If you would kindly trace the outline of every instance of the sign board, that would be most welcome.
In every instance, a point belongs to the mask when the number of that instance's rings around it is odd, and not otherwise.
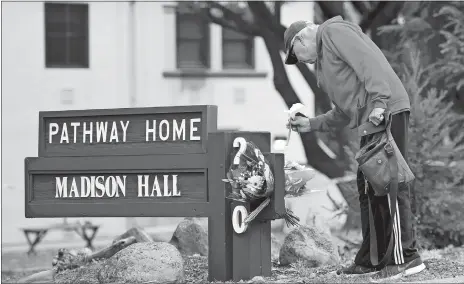
[[[188,155],[126,156],[26,158],[26,188],[29,198],[26,203],[26,217],[79,217],[85,212],[86,216],[113,217],[158,216],[196,216],[205,212],[208,200],[207,191],[207,163],[205,154],[186,154]],[[153,214],[147,216],[147,210]]]
[[[64,156],[140,155],[171,154],[205,153],[208,133],[217,130],[217,108],[209,106],[190,106],[186,107],[164,107],[152,108],[87,110],[71,111],[39,112],[39,157]]]
[[[40,112],[39,157],[25,159],[25,213],[27,218],[70,217],[208,217],[209,259],[209,279],[220,281],[249,279],[257,275],[269,276],[271,269],[270,248],[270,221],[285,212],[284,195],[284,163],[283,154],[270,154],[270,134],[266,132],[217,132],[217,106],[183,106],[175,107]],[[271,204],[262,212],[244,234],[235,234],[232,228],[231,213],[237,203],[226,199],[232,188],[222,181],[232,161],[233,142],[236,137],[242,137],[258,146],[270,162],[275,178],[276,187]]]

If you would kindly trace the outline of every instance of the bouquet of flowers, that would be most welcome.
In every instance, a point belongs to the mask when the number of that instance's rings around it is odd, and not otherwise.
[[[314,170],[310,168],[291,161],[286,161],[284,168],[286,181],[285,186],[285,197],[298,197],[310,193],[311,189],[306,186],[307,182],[312,179],[315,175]]]
[[[260,203],[248,216],[243,222],[247,224],[256,218],[257,215],[270,203],[272,193],[274,190],[274,177],[268,162],[263,155],[259,148],[252,141],[247,141],[239,137],[240,148],[237,152],[232,153],[234,161],[227,172],[227,178],[222,180],[232,185],[232,192],[227,198],[240,201]],[[306,182],[311,178],[311,170],[294,163],[287,162],[285,167],[286,181],[285,196],[300,196],[308,192],[305,186]],[[284,219],[288,225],[298,226],[299,219],[292,211],[287,208],[283,216],[276,216]]]

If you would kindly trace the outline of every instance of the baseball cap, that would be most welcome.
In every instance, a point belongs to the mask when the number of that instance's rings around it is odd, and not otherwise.
[[[284,40],[286,56],[285,60],[285,64],[290,65],[297,64],[298,60],[293,51],[292,41],[296,34],[297,34],[303,29],[307,26],[307,22],[302,20],[293,23],[288,27],[284,34]]]

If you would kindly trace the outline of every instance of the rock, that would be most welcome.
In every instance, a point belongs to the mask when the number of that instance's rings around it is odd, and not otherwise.
[[[306,222],[305,222],[308,227],[315,227],[320,230],[326,232],[324,233],[330,234],[330,222],[319,212],[310,208],[309,207],[306,217]]]
[[[204,228],[204,226],[199,220],[192,218],[186,218],[179,223],[169,243],[173,245],[183,254],[188,255],[192,255],[197,253],[203,256],[208,255],[208,236],[207,232]]]
[[[191,219],[198,223],[204,228],[207,233],[208,231],[208,218],[206,217],[194,217]]]
[[[260,276],[256,276],[252,278],[248,283],[265,283],[264,277]]]
[[[167,243],[157,242],[144,242],[142,243],[136,243],[120,251],[110,258],[104,261],[92,262],[75,269],[66,270],[55,275],[54,282],[59,284],[76,283],[100,284],[105,283],[178,283],[184,281],[183,259],[178,250],[173,246]]]
[[[340,263],[340,258],[337,249],[332,240],[330,235],[325,232],[313,227],[301,226],[288,233],[280,250],[279,259],[281,265],[287,265],[298,262],[300,260],[310,267],[318,267],[324,265],[334,265]]]
[[[275,234],[271,233],[271,259],[273,260],[277,260],[279,257],[279,252],[281,247],[283,243],[283,237],[278,238]]]
[[[141,228],[137,227],[133,227],[121,235],[116,237],[113,241],[113,243],[115,243],[120,240],[123,239],[127,238],[131,236],[135,237],[137,243],[138,242],[151,242],[154,240]]]
[[[56,274],[53,283],[58,284],[86,283],[87,284],[100,284],[99,277],[99,273],[102,268],[102,262],[92,262],[78,268],[74,269],[65,270]],[[46,281],[42,281],[42,283],[51,283]]]
[[[172,245],[162,242],[144,242],[142,243],[136,243],[122,250],[106,261],[99,273],[98,278],[101,283],[178,283],[184,281],[184,277],[183,260],[181,255],[177,249]]]

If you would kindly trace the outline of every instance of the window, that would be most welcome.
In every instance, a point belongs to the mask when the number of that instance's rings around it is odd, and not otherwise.
[[[88,4],[45,3],[45,64],[47,68],[89,68],[89,53],[88,10]]]
[[[181,69],[196,68],[210,68],[210,39],[209,22],[203,16],[198,14],[199,12],[195,12],[184,9],[179,9],[176,13],[176,26],[177,68]]]
[[[222,28],[222,53],[223,69],[250,69],[254,68],[254,37],[244,34],[238,32],[230,29]]]

